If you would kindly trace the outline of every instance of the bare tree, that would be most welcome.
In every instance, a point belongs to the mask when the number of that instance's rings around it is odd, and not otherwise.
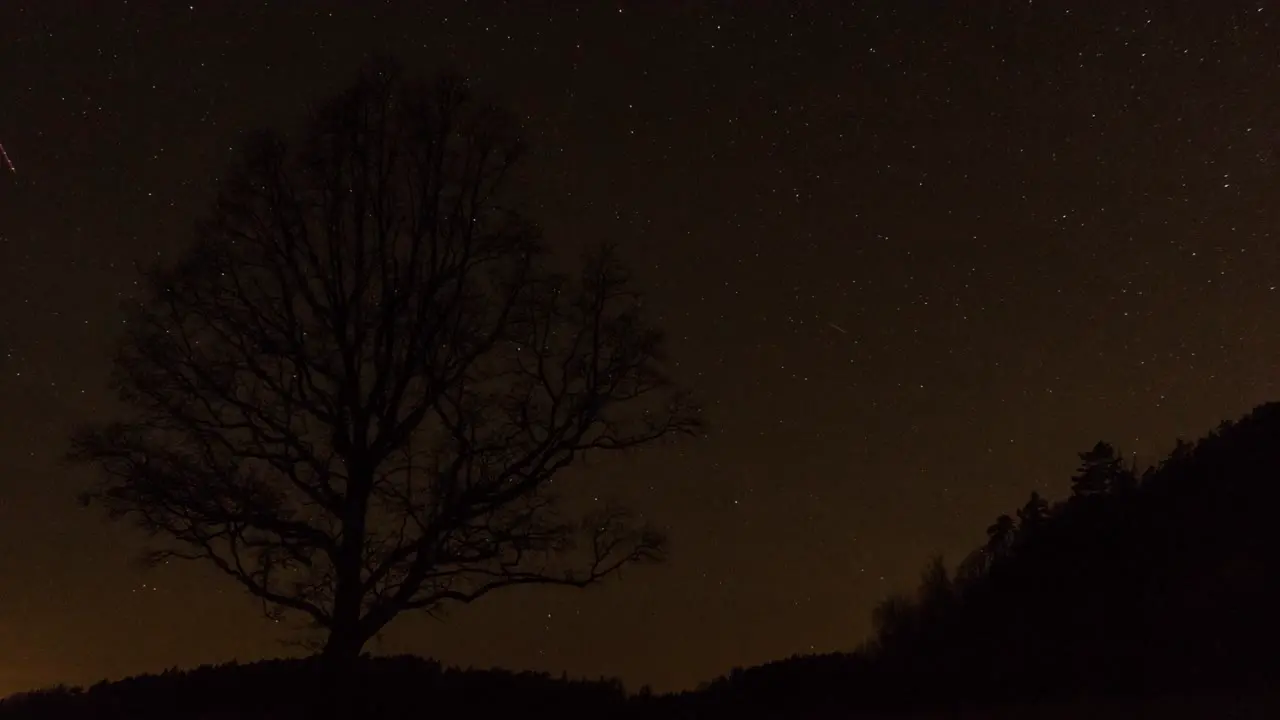
[[[551,490],[555,475],[590,451],[621,451],[700,430],[700,412],[663,372],[662,336],[642,319],[640,301],[614,254],[606,249],[586,258],[579,278],[551,273],[537,231],[504,203],[506,181],[520,153],[517,126],[507,114],[474,101],[459,78],[413,81],[388,62],[365,71],[353,87],[316,111],[297,144],[270,132],[254,139],[222,190],[194,248],[176,266],[151,270],[146,295],[132,308],[114,368],[116,385],[128,411],[119,421],[84,428],[73,437],[71,458],[98,467],[101,481],[84,497],[118,517],[133,517],[161,543],[150,557],[206,560],[260,599],[273,617],[298,612],[326,633],[322,655],[338,664],[353,661],[370,638],[404,611],[439,612],[451,603],[469,603],[497,589],[530,583],[586,586],[631,563],[662,559],[664,539],[622,507],[572,514]]]

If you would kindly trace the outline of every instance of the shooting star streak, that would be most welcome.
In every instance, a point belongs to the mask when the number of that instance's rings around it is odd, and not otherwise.
[[[841,333],[847,335],[848,331],[836,324],[832,322],[826,323],[832,328]]]
[[[0,144],[0,157],[2,157],[7,167],[11,173],[16,174],[16,169],[13,164],[4,148],[2,144]]]

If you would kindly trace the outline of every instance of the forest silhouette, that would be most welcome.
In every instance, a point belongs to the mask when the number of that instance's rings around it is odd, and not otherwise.
[[[86,500],[135,521],[160,541],[151,558],[209,562],[262,602],[272,617],[301,616],[321,635],[314,658],[227,665],[26,693],[0,701],[1,718],[425,717],[435,715],[652,718],[934,714],[972,708],[1059,708],[1090,701],[1104,709],[1200,693],[1221,712],[1226,698],[1274,701],[1260,690],[1275,672],[1278,541],[1272,528],[1280,478],[1280,404],[1266,404],[1143,469],[1105,441],[1081,453],[1069,497],[1053,502],[1037,494],[989,524],[986,542],[952,568],[940,556],[925,568],[916,593],[888,597],[873,610],[873,637],[845,654],[797,657],[730,673],[693,691],[660,696],[646,690],[630,695],[617,679],[573,680],[543,674],[449,669],[421,657],[370,658],[361,649],[399,615],[470,603],[491,592],[534,583],[580,587],[608,579],[624,566],[663,559],[665,538],[624,508],[612,504],[569,514],[550,480],[585,454],[611,454],[702,431],[702,413],[666,371],[662,333],[647,323],[625,269],[608,249],[587,255],[576,278],[550,271],[538,230],[503,201],[500,190],[521,145],[508,115],[473,101],[457,77],[419,83],[385,62],[371,67],[350,90],[322,108],[296,153],[279,135],[256,135],[219,197],[194,249],[177,266],[153,269],[115,361],[115,383],[131,415],[77,432],[71,456],[99,469],[100,481]],[[1201,712],[1185,697],[1167,712]]]
[[[1069,703],[1084,698],[1109,704],[1192,694],[1265,702],[1274,711],[1276,698],[1263,690],[1280,666],[1276,658],[1277,540],[1272,528],[1280,464],[1280,402],[1261,405],[1238,421],[1224,423],[1193,444],[1180,439],[1161,462],[1140,469],[1111,444],[1101,442],[1081,454],[1070,497],[1052,504],[1035,492],[1012,514],[1000,515],[987,529],[987,541],[951,570],[937,557],[925,568],[916,594],[887,597],[873,611],[874,633],[864,646],[849,654],[801,658],[734,673],[709,685],[704,692],[753,708],[783,709],[798,696],[841,708],[892,711]],[[1175,705],[1169,712],[1205,712]]]

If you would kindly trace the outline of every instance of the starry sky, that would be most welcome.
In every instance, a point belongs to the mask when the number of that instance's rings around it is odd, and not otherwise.
[[[679,377],[703,397],[713,428],[707,438],[576,471],[573,482],[607,484],[672,533],[673,559],[593,590],[537,589],[494,596],[446,620],[400,619],[372,649],[433,655],[448,663],[623,677],[631,688],[684,689],[742,664],[854,647],[867,633],[871,607],[889,592],[910,588],[931,553],[956,559],[981,540],[987,523],[1035,490],[1062,496],[1078,452],[1104,437],[1147,458],[1277,395],[1280,160],[1280,4],[1250,3],[865,2],[347,2],[6,0],[0,8],[0,139],[18,173],[0,173],[0,692],[206,663],[289,654],[292,629],[263,620],[257,605],[203,566],[139,568],[140,535],[74,503],[88,472],[61,462],[69,429],[115,411],[105,381],[121,300],[134,290],[134,263],[177,256],[245,130],[295,124],[309,104],[342,88],[371,53],[393,53],[418,72],[455,68],[524,119],[532,145],[524,191],[553,244],[568,250],[605,239],[621,242],[669,338]]]

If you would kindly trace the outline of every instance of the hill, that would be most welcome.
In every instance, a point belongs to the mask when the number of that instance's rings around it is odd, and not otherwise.
[[[951,570],[938,558],[926,568],[916,595],[889,597],[874,610],[875,636],[857,652],[790,660],[732,673],[703,689],[720,703],[771,717],[807,697],[812,705],[869,711],[950,711],[960,707],[1067,708],[1083,702],[1094,708],[1132,708],[1134,702],[1165,703],[1185,714],[1207,702],[1214,712],[1167,717],[1230,717],[1223,707],[1237,701],[1268,703],[1270,716],[1280,716],[1280,703],[1268,689],[1280,666],[1280,629],[1273,612],[1280,599],[1280,535],[1273,530],[1280,493],[1280,403],[1259,406],[1237,422],[1226,422],[1194,444],[1179,440],[1166,459],[1141,471],[1105,441],[1082,453],[1069,497],[1053,504],[1034,493],[1016,512],[998,517],[987,530],[988,541]]]
[[[148,720],[236,718],[287,720],[314,716],[320,670],[313,660],[269,660],[246,664],[233,663],[133,677],[115,682],[102,682],[88,688],[56,688],[12,696],[0,701],[0,718],[7,720],[74,720],[78,718]],[[498,718],[525,712],[548,718],[620,717],[628,698],[617,680],[592,681],[557,679],[542,673],[446,668],[435,662],[411,656],[365,658],[358,667],[362,718],[421,718],[439,716]]]
[[[1280,537],[1273,529],[1280,485],[1280,403],[1261,406],[1237,422],[1227,422],[1194,444],[1178,441],[1166,459],[1141,471],[1123,462],[1121,452],[1104,442],[1081,454],[1070,497],[1051,505],[1034,494],[1015,514],[1000,516],[988,529],[988,542],[960,564],[953,579],[939,561],[927,569],[916,598],[892,598],[876,609],[877,636],[866,650],[880,673],[921,683],[948,697],[1045,697],[1152,694],[1192,687],[1222,687],[1267,679],[1280,667],[1275,654],[1280,628],[1272,616],[1280,595]]]

